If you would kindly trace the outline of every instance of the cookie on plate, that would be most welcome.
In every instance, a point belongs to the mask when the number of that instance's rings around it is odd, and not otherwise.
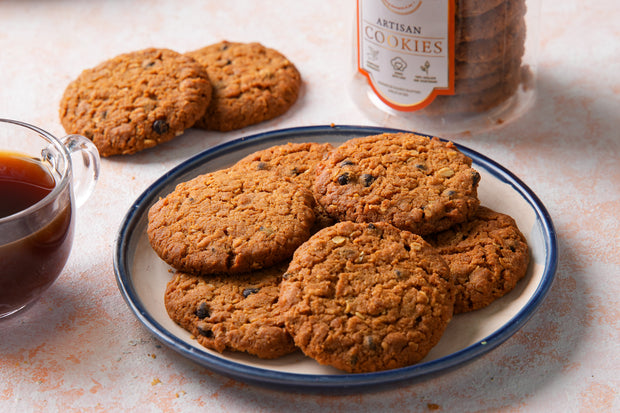
[[[204,113],[211,99],[211,85],[206,71],[201,64],[189,57],[168,49],[150,48],[117,56],[83,72],[67,86],[60,103],[60,120],[67,133],[81,134],[92,140],[102,156],[131,154],[173,139],[195,123]]]
[[[279,286],[288,263],[286,262],[277,266],[255,272],[236,275],[212,276],[205,277],[183,273],[177,273],[167,286],[164,299],[166,309],[171,319],[191,333],[201,345],[219,352],[230,351],[246,352],[265,359],[272,359],[294,352],[296,348],[291,336],[287,333],[278,304]]]
[[[248,170],[269,170],[283,176],[287,177],[311,190],[314,182],[315,169],[316,165],[334,146],[329,143],[317,143],[313,142],[303,143],[288,143],[274,146],[261,150],[257,151],[243,158],[236,163],[233,168],[242,168]]]
[[[448,266],[438,253],[419,236],[398,229],[387,223],[363,223],[341,222],[316,233],[296,251],[281,284],[279,301],[285,320],[285,325],[298,347],[307,355],[320,363],[353,373],[370,372],[404,367],[420,361],[439,340],[452,316],[454,299],[453,287]]]
[[[297,99],[301,85],[301,77],[296,67],[280,52],[257,43],[240,43],[223,41],[186,54],[195,59],[205,67],[213,86],[213,98],[205,113],[195,125],[208,130],[227,131],[241,128],[274,118],[283,114],[294,104]]]
[[[473,219],[442,232],[425,238],[442,256],[449,264],[456,288],[455,313],[462,313],[482,308],[487,306],[513,289],[519,280],[525,276],[530,259],[528,246],[525,238],[518,228],[512,217],[481,206]]]
[[[255,152],[243,158],[234,165],[232,169],[247,170],[251,171],[258,170],[268,170],[288,178],[302,185],[311,191],[315,180],[315,172],[316,164],[334,147],[329,143],[290,143],[278,145]],[[315,228],[312,232],[330,225],[334,224],[334,219],[330,217],[318,203],[315,206],[315,213],[316,217]]]
[[[457,223],[465,221],[473,215],[478,207],[477,186],[481,175],[471,167],[472,161],[449,142],[412,133],[388,133],[352,139],[331,151],[325,159],[318,163],[314,188],[315,197],[328,213],[341,221],[368,222],[388,222],[400,228],[422,235],[443,230]]]
[[[296,248],[308,238],[315,219],[313,210],[314,200],[311,193],[300,185],[268,171],[238,171],[224,169],[202,175],[180,184],[168,195],[154,204],[149,211],[147,232],[152,247],[161,258],[173,267],[181,271],[206,274],[223,273],[240,273],[271,266],[290,257]]]

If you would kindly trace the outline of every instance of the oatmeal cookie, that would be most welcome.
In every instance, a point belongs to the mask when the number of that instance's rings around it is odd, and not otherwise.
[[[458,43],[490,38],[501,32],[508,26],[513,24],[523,17],[526,11],[525,0],[506,0],[496,7],[480,15],[464,18],[457,18],[455,22],[455,41]]]
[[[173,139],[195,123],[204,113],[211,99],[211,83],[203,66],[189,57],[168,49],[149,48],[144,50],[123,54],[106,61],[93,68],[85,70],[67,86],[60,103],[59,117],[67,133],[81,134],[92,140],[102,156],[131,154]]]
[[[454,295],[449,268],[440,255],[419,236],[398,229],[387,223],[364,223],[342,222],[317,232],[296,251],[281,284],[279,301],[285,320],[285,325],[298,347],[307,355],[320,363],[353,373],[370,372],[404,367],[420,361],[439,340],[452,316]]]
[[[470,218],[478,208],[477,187],[480,177],[479,173],[471,168],[472,160],[463,154],[450,142],[411,133],[388,133],[352,139],[331,151],[325,159],[318,163],[314,191],[317,200],[329,214],[341,221],[368,222],[388,222],[398,227],[421,235],[439,231]]]
[[[285,263],[276,266],[250,273],[220,276],[214,275],[205,277],[183,273],[177,273],[167,286],[164,300],[166,309],[171,319],[192,334],[201,345],[219,352],[230,351],[246,352],[265,359],[272,359],[294,352],[296,348],[291,336],[287,333],[278,303],[280,282],[289,262]]]
[[[238,161],[233,167],[235,169],[243,169],[251,171],[256,170],[270,170],[280,175],[285,176],[311,190],[314,182],[315,170],[316,164],[334,147],[329,143],[290,143],[273,146],[250,154]]]
[[[506,101],[515,94],[519,87],[523,78],[523,73],[529,70],[525,67],[520,67],[519,73],[514,73],[509,77],[488,88],[471,93],[464,93],[452,96],[439,96],[434,100],[432,104],[425,108],[419,112],[430,116],[460,114],[482,112],[486,111],[498,106]]]
[[[485,13],[497,7],[501,4],[507,0],[456,0],[456,17],[468,17],[480,15]]]
[[[481,206],[473,219],[440,233],[431,235],[425,238],[442,256],[449,264],[456,288],[455,313],[463,313],[485,307],[513,289],[519,280],[525,276],[530,259],[528,246],[525,238],[518,228],[512,217]]]
[[[511,24],[507,26],[493,37],[471,41],[463,41],[456,44],[455,49],[455,59],[458,61],[464,61],[470,64],[476,64],[480,62],[485,62],[508,56],[515,57],[514,50],[521,50],[521,44],[525,42],[526,27],[524,19],[521,17]]]
[[[236,163],[232,168],[251,171],[258,170],[269,170],[283,176],[287,177],[296,182],[302,185],[311,191],[315,180],[315,170],[316,164],[334,147],[329,143],[289,143],[281,145],[277,145],[266,149],[260,150],[245,157]],[[315,228],[312,232],[330,225],[334,224],[334,219],[330,217],[317,202],[315,208],[316,221],[315,222]]]
[[[149,211],[147,232],[153,249],[165,261],[178,270],[193,273],[239,273],[267,267],[289,258],[297,247],[308,238],[315,219],[313,208],[314,200],[311,193],[300,185],[268,171],[243,172],[226,169],[205,174],[178,185],[173,192],[153,205]]]
[[[208,130],[227,131],[241,128],[274,118],[283,114],[294,104],[297,99],[301,85],[301,76],[294,64],[276,50],[268,48],[258,43],[237,43],[224,41],[186,54],[195,59],[205,67],[213,86],[213,98],[204,115],[195,125]]]

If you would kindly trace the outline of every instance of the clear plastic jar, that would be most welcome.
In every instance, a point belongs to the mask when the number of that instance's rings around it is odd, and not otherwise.
[[[369,119],[381,125],[437,135],[454,135],[474,133],[496,128],[517,118],[530,108],[535,99],[540,0],[358,0],[353,43],[354,73],[351,88],[352,98]]]

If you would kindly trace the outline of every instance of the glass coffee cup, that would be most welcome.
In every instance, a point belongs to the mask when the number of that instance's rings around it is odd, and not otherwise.
[[[34,302],[50,287],[60,274],[69,256],[73,240],[76,208],[85,202],[92,192],[99,175],[99,154],[93,143],[85,137],[78,135],[69,135],[59,139],[37,127],[17,120],[0,119],[0,319],[10,316],[24,309]]]

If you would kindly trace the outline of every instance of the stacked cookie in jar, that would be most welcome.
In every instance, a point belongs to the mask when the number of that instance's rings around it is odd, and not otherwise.
[[[445,134],[470,133],[495,128],[522,115],[533,103],[535,95],[536,54],[539,0],[453,0],[438,2],[383,0],[358,0],[355,51],[355,73],[351,88],[352,97],[366,115],[382,125],[410,129],[433,134]]]

